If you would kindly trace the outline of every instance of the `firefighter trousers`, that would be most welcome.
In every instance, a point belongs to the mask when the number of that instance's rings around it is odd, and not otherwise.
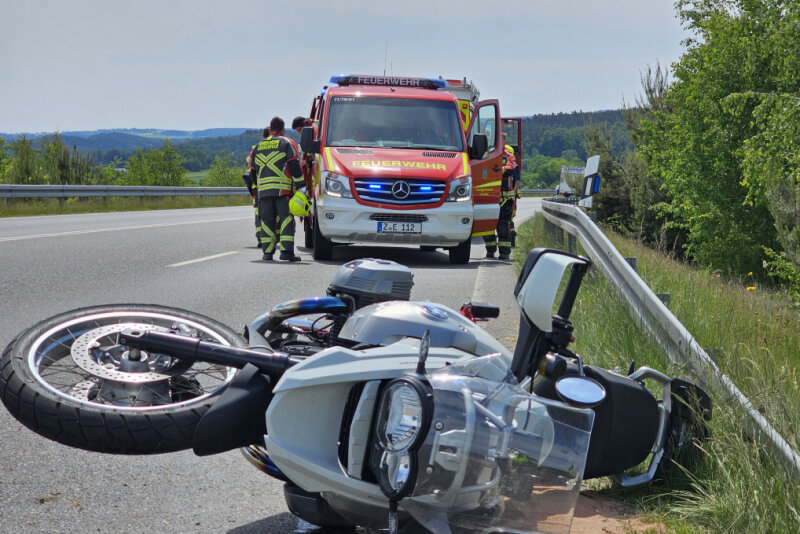
[[[294,219],[289,210],[289,195],[278,196],[260,197],[258,209],[261,222],[261,244],[263,253],[273,254],[276,248],[283,254],[288,255],[294,255],[294,246],[295,226]]]
[[[255,217],[254,218],[255,230],[255,234],[257,242],[261,247],[263,232],[261,226],[261,220],[259,214],[258,200],[254,197],[253,204]]]
[[[499,249],[500,255],[510,255],[511,251],[511,232],[513,225],[513,201],[510,199],[503,199],[500,206],[500,212],[495,232],[490,235],[483,236],[485,244],[487,255],[493,255]]]

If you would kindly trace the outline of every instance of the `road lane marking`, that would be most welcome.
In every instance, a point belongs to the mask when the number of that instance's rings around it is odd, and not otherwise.
[[[177,267],[210,260],[238,253],[238,251],[230,251],[232,252],[227,252],[205,257],[195,259],[177,263],[167,265],[167,267]]]
[[[491,290],[487,288],[488,284],[486,280],[491,274],[488,267],[489,263],[495,263],[497,260],[482,258],[478,266],[478,270],[473,289],[472,302],[490,302],[494,296],[491,294]],[[537,214],[538,207],[529,214],[515,218],[515,226],[520,225]],[[512,269],[512,276],[516,274]]]
[[[187,221],[172,223],[162,223],[143,225],[130,226],[71,231],[42,234],[37,234],[0,238],[0,242],[6,242],[33,239],[79,235],[106,232],[133,230],[155,228],[205,223],[218,222],[226,222],[242,220],[253,220],[251,215],[246,217],[237,217],[222,219],[206,219]]]

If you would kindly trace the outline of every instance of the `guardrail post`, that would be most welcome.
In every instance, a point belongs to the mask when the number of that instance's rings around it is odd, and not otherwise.
[[[545,220],[545,226],[548,236],[554,243],[558,247],[563,247],[563,230],[558,226],[553,224],[546,219]]]
[[[670,293],[658,293],[654,294],[659,298],[664,305],[668,307],[670,303],[670,297],[671,299]]]
[[[573,235],[568,233],[567,236],[568,248],[568,252],[571,254],[577,254],[577,246],[576,237]]]
[[[635,257],[625,257],[624,259],[631,267],[634,271],[635,273],[637,270],[637,258]]]

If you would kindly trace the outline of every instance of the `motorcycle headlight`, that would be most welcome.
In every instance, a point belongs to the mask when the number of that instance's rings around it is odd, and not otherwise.
[[[349,186],[349,179],[345,176],[329,171],[324,171],[322,174],[323,192],[328,196],[340,198],[353,198],[353,196]]]
[[[379,442],[385,450],[394,452],[408,450],[417,444],[424,435],[430,414],[430,410],[426,409],[430,399],[425,398],[427,393],[424,386],[413,377],[404,377],[390,382],[383,392],[379,406],[376,429]]]
[[[381,483],[387,487],[382,489],[385,494],[393,496],[399,495],[406,492],[410,487],[411,480],[416,471],[416,455],[409,451],[393,452],[385,451],[382,456],[380,462]]]
[[[374,451],[380,455],[375,457],[382,491],[387,497],[399,499],[411,492],[415,483],[417,468],[417,450],[427,435],[433,410],[432,390],[429,385],[415,376],[404,376],[390,382],[384,389],[378,407],[376,426],[377,449]]]
[[[464,176],[457,180],[454,180],[451,184],[450,190],[446,201],[451,202],[466,201],[472,199],[472,193],[471,182],[472,184],[471,176]]]

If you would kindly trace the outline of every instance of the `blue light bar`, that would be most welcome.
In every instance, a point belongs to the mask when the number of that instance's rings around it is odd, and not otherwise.
[[[368,86],[390,86],[407,87],[429,89],[442,89],[447,87],[446,80],[430,78],[391,76],[361,75],[350,74],[352,75],[335,75],[330,78],[330,83],[335,83],[341,86],[361,85]]]
[[[377,184],[369,184],[369,189],[379,190],[381,189],[381,185]]]
[[[423,191],[432,191],[432,186],[420,186],[420,190]]]

